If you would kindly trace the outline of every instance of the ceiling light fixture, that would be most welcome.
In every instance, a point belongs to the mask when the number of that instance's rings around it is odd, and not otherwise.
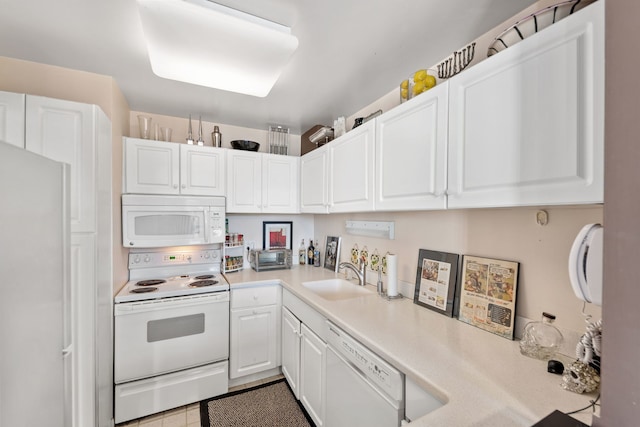
[[[288,27],[205,0],[137,0],[141,20],[153,72],[160,77],[213,88],[261,97],[267,96],[299,44],[297,38],[291,34]]]

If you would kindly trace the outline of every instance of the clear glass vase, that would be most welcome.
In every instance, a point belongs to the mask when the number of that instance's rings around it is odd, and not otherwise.
[[[541,321],[530,322],[525,327],[522,339],[520,342],[520,350],[523,355],[536,359],[547,360],[553,358],[560,348],[563,341],[563,337],[561,333],[553,324],[555,316],[546,312],[542,314]]]

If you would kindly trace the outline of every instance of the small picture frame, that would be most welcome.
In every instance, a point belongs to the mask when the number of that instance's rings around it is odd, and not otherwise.
[[[419,250],[414,297],[414,303],[448,316],[452,318],[454,309],[455,290],[457,281],[457,276],[459,255],[455,254],[424,249]]]
[[[292,249],[292,222],[285,222],[263,221],[263,249]]]
[[[324,268],[337,272],[340,258],[341,237],[337,236],[327,236],[326,240],[325,251],[324,264]]]
[[[459,320],[508,339],[513,340],[516,314],[516,296],[518,283],[519,263],[515,262],[467,255],[463,255],[460,283],[460,293]]]

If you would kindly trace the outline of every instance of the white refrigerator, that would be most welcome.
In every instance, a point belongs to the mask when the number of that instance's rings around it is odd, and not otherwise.
[[[0,427],[33,426],[63,427],[71,425],[71,361],[72,357],[69,274],[69,166],[0,141]]]

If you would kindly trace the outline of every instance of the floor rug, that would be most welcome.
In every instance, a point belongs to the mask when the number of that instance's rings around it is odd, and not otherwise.
[[[308,416],[294,396],[284,378],[270,383],[230,393],[202,401],[200,405],[201,423],[202,427],[284,427],[310,427],[314,424],[309,420]]]

